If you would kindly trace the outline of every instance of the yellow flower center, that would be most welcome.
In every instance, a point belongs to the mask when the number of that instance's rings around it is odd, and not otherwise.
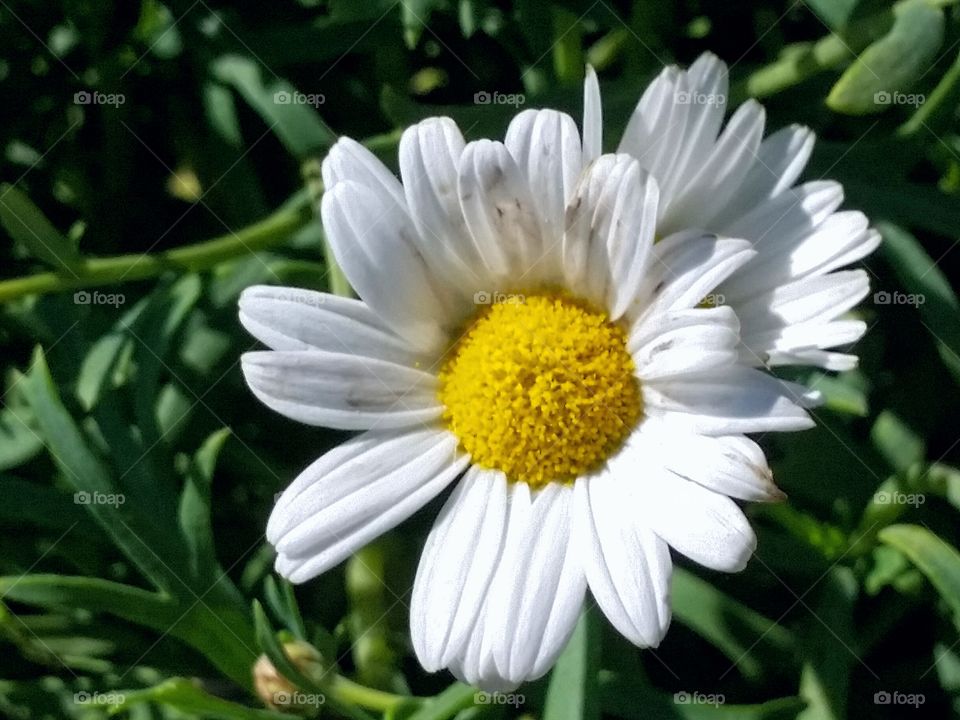
[[[621,444],[642,416],[642,397],[623,329],[608,320],[607,315],[584,302],[559,292],[550,292],[528,296],[509,295],[509,301],[483,306],[472,320],[439,374],[439,397],[445,408],[444,419],[477,465],[503,471],[509,480],[540,487],[552,482],[569,482],[601,465]]]

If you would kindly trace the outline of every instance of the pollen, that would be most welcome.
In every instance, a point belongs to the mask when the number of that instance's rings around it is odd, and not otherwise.
[[[634,374],[634,364],[626,345],[626,333],[604,313],[585,302],[557,291],[531,295],[508,294],[507,301],[482,306],[453,348],[439,375],[439,397],[445,408],[443,419],[478,466],[503,471],[511,482],[524,482],[537,489],[551,482],[569,482],[597,468],[616,451],[643,415],[641,388]]]

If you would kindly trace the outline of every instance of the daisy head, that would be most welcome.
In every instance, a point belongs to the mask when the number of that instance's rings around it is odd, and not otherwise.
[[[843,317],[869,293],[869,280],[864,269],[842,269],[868,256],[882,240],[860,211],[837,211],[843,201],[843,186],[826,178],[797,183],[812,153],[815,138],[811,129],[794,124],[764,136],[765,110],[751,99],[734,110],[724,125],[728,104],[728,67],[714,55],[706,52],[687,69],[665,67],[642,95],[617,146],[657,178],[661,190],[656,229],[659,236],[687,230],[708,231],[748,240],[758,257],[719,285],[716,292],[737,314],[741,323],[741,361],[754,366],[813,365],[832,370],[848,370],[856,366],[857,356],[830,350],[857,341],[867,330],[864,322]],[[594,147],[600,148],[602,132],[600,92],[596,76],[589,70],[585,86],[585,135]]]
[[[454,484],[423,548],[410,603],[412,645],[426,670],[444,669],[487,690],[505,690],[549,670],[572,632],[588,590],[614,627],[638,646],[658,645],[669,624],[670,548],[707,567],[728,572],[742,569],[755,548],[755,536],[735,500],[765,501],[780,498],[762,452],[744,433],[803,429],[812,424],[801,406],[810,396],[740,362],[739,322],[732,308],[711,301],[712,293],[757,254],[749,241],[692,228],[660,236],[662,194],[656,179],[630,153],[600,155],[597,137],[582,137],[571,117],[549,110],[527,110],[512,120],[504,142],[466,142],[452,120],[434,117],[406,130],[399,146],[399,180],[361,144],[341,138],[323,164],[322,218],[329,243],[359,300],[288,288],[253,287],[240,298],[240,321],[271,350],[245,354],[242,367],[251,390],[269,407],[300,422],[363,432],[316,460],[283,493],[268,523],[267,536],[278,552],[277,571],[297,583],[336,566],[360,547],[401,522]]]

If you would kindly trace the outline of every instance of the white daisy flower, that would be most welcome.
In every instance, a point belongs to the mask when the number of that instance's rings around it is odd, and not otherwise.
[[[837,270],[869,255],[882,240],[860,211],[837,211],[843,200],[843,186],[831,180],[815,180],[795,185],[811,154],[815,137],[811,129],[793,124],[764,138],[765,111],[752,99],[737,108],[721,131],[726,105],[728,77],[727,65],[710,53],[702,55],[687,71],[667,66],[643,94],[625,130],[617,151],[637,158],[641,166],[657,178],[661,192],[657,226],[658,237],[689,229],[698,229],[749,240],[759,255],[717,288],[715,297],[735,309],[741,324],[741,359],[752,365],[811,364],[831,370],[849,370],[857,365],[857,356],[827,350],[856,341],[867,331],[863,321],[841,318],[869,293],[868,275],[861,269]],[[595,74],[590,70],[585,84],[584,145],[599,154],[602,133],[600,93]]]
[[[705,307],[701,301],[756,254],[747,241],[685,231],[654,242],[659,188],[634,157],[583,152],[575,122],[559,112],[527,110],[513,120],[504,143],[483,140],[467,144],[451,119],[428,119],[404,132],[400,145],[401,181],[354,140],[340,139],[323,164],[322,216],[329,243],[360,300],[289,288],[253,287],[241,295],[241,321],[271,351],[247,353],[241,362],[249,387],[267,406],[300,422],[363,432],[310,465],[281,496],[268,523],[267,538],[278,549],[277,572],[301,583],[335,566],[368,542],[400,523],[458,479],[425,544],[412,594],[411,632],[417,656],[428,671],[448,668],[459,678],[489,690],[504,690],[547,673],[571,634],[588,588],[614,627],[638,646],[657,646],[669,624],[670,547],[709,569],[740,571],[755,549],[755,535],[735,500],[764,501],[780,498],[761,449],[743,433],[805,429],[813,423],[789,395],[805,393],[737,362],[738,320],[730,307]]]

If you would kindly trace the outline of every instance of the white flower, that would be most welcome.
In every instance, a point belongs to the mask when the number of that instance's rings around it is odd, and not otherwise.
[[[843,186],[831,180],[815,180],[794,186],[812,152],[815,136],[809,128],[792,125],[763,138],[765,115],[763,107],[751,99],[739,107],[720,131],[726,107],[728,76],[726,65],[711,53],[703,54],[687,71],[666,67],[644,93],[625,130],[617,151],[637,158],[642,166],[657,178],[661,191],[657,228],[658,237],[693,228],[749,240],[758,256],[717,288],[716,296],[735,310],[741,324],[742,360],[752,365],[812,364],[831,370],[849,370],[857,365],[857,356],[827,350],[859,340],[867,328],[861,320],[839,319],[869,293],[868,275],[861,269],[836,271],[869,255],[880,244],[880,237],[860,211],[836,212],[843,199]],[[585,83],[584,144],[598,153],[602,133],[599,86],[591,70]]]
[[[631,156],[585,154],[573,119],[557,112],[527,110],[513,119],[505,143],[483,140],[467,144],[451,119],[431,118],[405,131],[400,146],[401,183],[366,148],[342,138],[325,159],[322,219],[336,257],[361,300],[287,288],[251,287],[240,298],[241,320],[248,330],[273,350],[243,356],[245,380],[264,404],[291,418],[314,425],[366,431],[316,460],[281,496],[270,519],[266,535],[278,552],[277,571],[298,583],[332,568],[374,538],[400,523],[460,478],[438,517],[423,551],[412,596],[411,629],[416,655],[430,672],[447,667],[458,677],[489,690],[505,690],[547,672],[571,634],[588,588],[612,624],[637,646],[657,646],[669,624],[670,547],[715,571],[740,571],[755,549],[755,534],[734,500],[764,501],[781,498],[760,448],[742,433],[804,429],[812,424],[804,410],[788,398],[806,392],[738,363],[738,321],[730,307],[705,307],[701,301],[755,255],[747,241],[685,231],[653,243],[660,196],[655,182]]]

